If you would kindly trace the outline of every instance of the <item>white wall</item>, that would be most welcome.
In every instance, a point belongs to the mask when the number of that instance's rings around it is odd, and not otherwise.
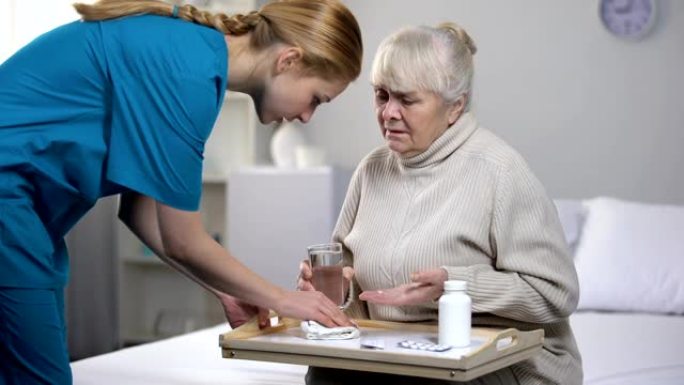
[[[78,19],[78,15],[71,5],[76,2],[91,3],[95,0],[0,0],[0,64],[17,50],[31,41],[36,37],[58,26]]]
[[[474,110],[482,124],[504,138],[524,155],[552,197],[581,198],[603,195],[654,202],[684,203],[684,152],[679,149],[684,143],[684,107],[679,92],[684,86],[684,2],[675,0],[656,0],[659,15],[657,24],[651,34],[639,42],[621,41],[603,30],[598,17],[598,1],[493,0],[483,1],[449,0],[345,0],[361,24],[365,48],[364,68],[361,77],[333,103],[322,107],[307,128],[307,133],[313,142],[325,148],[332,163],[353,168],[365,154],[382,142],[374,117],[371,90],[368,80],[373,54],[382,38],[402,26],[412,24],[434,24],[447,20],[454,21],[465,27],[477,44]]]

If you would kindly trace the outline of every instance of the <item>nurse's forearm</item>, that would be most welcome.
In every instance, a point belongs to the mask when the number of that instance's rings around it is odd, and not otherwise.
[[[159,252],[158,257],[165,261],[169,265],[183,274],[207,290],[215,295],[219,298],[228,296],[228,294],[222,292],[216,289],[208,284],[192,273],[186,268],[184,266],[173,259],[166,256]]]
[[[267,281],[246,267],[225,249],[210,237],[204,229],[199,213],[179,210],[156,202],[159,228],[165,255],[179,263],[191,273],[205,283],[221,292],[235,296],[246,302],[277,310],[285,291]]]
[[[212,287],[188,271],[184,266],[172,259],[164,255],[162,242],[157,219],[156,207],[156,203],[154,199],[135,193],[126,193],[121,195],[119,211],[119,217],[126,226],[148,247],[160,258],[168,264],[214,294],[218,297],[227,295]]]
[[[204,284],[214,288],[221,295],[229,294],[249,303],[276,310],[284,291],[256,274],[235,258],[225,249],[217,243],[207,234],[204,241],[205,245],[196,249],[189,258],[187,256],[178,260],[182,265],[192,275],[198,277]]]
[[[177,210],[157,202],[151,198],[135,193],[122,194],[119,216],[124,223],[149,247],[161,258],[170,265],[219,297],[229,294],[239,298],[246,302],[273,309],[278,305],[279,297],[283,295],[283,290],[266,281],[240,263],[212,238],[205,232],[199,213]],[[159,207],[164,212],[163,216],[166,223],[167,245],[162,241]]]

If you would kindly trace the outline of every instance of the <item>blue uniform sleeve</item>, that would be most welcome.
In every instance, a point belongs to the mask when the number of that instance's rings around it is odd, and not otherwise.
[[[180,210],[196,211],[199,205],[204,144],[209,135],[218,113],[220,98],[218,94],[220,85],[213,79],[200,79],[181,75],[166,77],[153,74],[149,76],[119,76],[113,81],[111,121],[111,129],[109,137],[109,154],[106,169],[107,179],[118,184]]]

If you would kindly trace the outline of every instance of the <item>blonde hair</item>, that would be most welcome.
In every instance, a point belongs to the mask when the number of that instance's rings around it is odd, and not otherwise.
[[[79,3],[73,5],[84,21],[105,20],[131,15],[148,14],[176,17],[191,22],[208,26],[230,35],[243,35],[251,32],[250,41],[251,47],[257,50],[265,49],[277,43],[283,43],[301,48],[303,52],[302,62],[305,73],[330,80],[337,79],[350,82],[360,75],[363,49],[360,28],[353,14],[338,0],[288,0],[274,1],[262,6],[260,10],[244,14],[227,15],[222,13],[213,13],[201,10],[189,4],[175,6],[160,0],[100,0],[92,5]]]
[[[453,23],[443,23],[436,27],[410,27],[399,30],[382,41],[376,53],[371,72],[371,83],[375,86],[384,86],[398,92],[406,92],[418,90],[436,92],[448,103],[453,103],[462,95],[466,96],[465,112],[469,110],[472,91],[472,81],[474,70],[473,57],[477,49],[471,37],[460,27]]]

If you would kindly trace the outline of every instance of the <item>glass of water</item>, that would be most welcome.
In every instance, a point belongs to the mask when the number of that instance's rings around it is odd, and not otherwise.
[[[308,255],[312,270],[312,283],[315,289],[323,293],[334,303],[342,309],[346,309],[350,304],[345,302],[345,284],[343,274],[343,269],[342,246],[340,243],[325,243],[307,247]]]

